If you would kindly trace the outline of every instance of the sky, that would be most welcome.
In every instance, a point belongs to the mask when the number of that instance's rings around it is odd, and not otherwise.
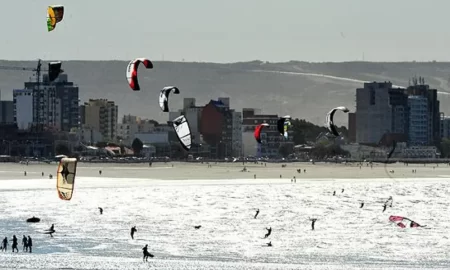
[[[258,60],[274,62],[283,62],[293,60],[317,62],[368,61],[450,61],[450,15],[450,1],[446,0],[247,0],[163,0],[51,0],[0,0],[0,59],[13,60],[34,60],[38,58],[46,60],[128,60],[138,57],[146,57],[153,60],[211,62],[223,63]],[[65,6],[64,20],[51,32],[47,32],[46,22],[47,6],[61,4]]]

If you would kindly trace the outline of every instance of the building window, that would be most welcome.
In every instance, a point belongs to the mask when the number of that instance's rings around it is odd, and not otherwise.
[[[374,89],[370,89],[370,105],[375,105],[375,91]]]

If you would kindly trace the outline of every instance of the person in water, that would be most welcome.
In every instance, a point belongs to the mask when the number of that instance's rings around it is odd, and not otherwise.
[[[381,212],[385,212],[386,208],[387,208],[387,204],[384,204],[383,207],[383,211]]]
[[[28,241],[26,236],[24,234],[23,236],[22,243],[23,247],[23,251],[27,252],[28,250]]]
[[[360,208],[363,208],[364,206],[364,202],[361,202]]]
[[[28,241],[27,242],[29,250],[29,253],[32,253],[32,240],[30,236],[28,236]]]
[[[254,217],[254,219],[256,219],[260,211],[258,208],[256,211],[256,213]]]
[[[312,222],[311,227],[312,225],[312,230],[316,229],[315,228],[315,223],[317,220],[315,217],[314,219],[310,219]]]
[[[154,256],[154,255],[148,252],[148,247],[147,243],[143,249],[142,248],[143,252],[143,259],[144,261],[148,261],[148,257],[149,257],[153,258]]]
[[[334,191],[333,194],[334,197],[336,195],[336,191]]]
[[[270,227],[265,229],[269,232],[266,233],[264,238],[266,238],[270,236],[271,234],[272,228]]]
[[[344,191],[344,189],[342,189],[341,192],[342,194]]]
[[[15,235],[13,235],[12,246],[12,251],[13,253],[15,249],[18,254],[18,250],[19,252],[17,245],[18,247],[18,242],[17,242],[18,240]]]
[[[271,240],[268,244],[267,242],[267,246],[272,247]]]
[[[103,213],[103,209],[100,207],[98,207],[99,211],[100,211],[100,215],[104,214]]]
[[[133,226],[131,229],[131,233],[130,234],[132,239],[134,239],[134,233],[137,232],[136,226]]]
[[[2,242],[2,250],[6,252],[7,250],[8,241],[7,237],[5,237]]]

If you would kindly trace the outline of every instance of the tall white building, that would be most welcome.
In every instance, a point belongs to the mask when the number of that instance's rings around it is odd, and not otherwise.
[[[17,125],[20,130],[26,130],[30,128],[33,122],[33,90],[29,89],[24,89],[22,90],[13,90],[14,114],[14,121]]]
[[[116,139],[117,126],[118,114],[118,107],[113,101],[109,101],[105,99],[91,99],[83,105],[80,106],[80,112],[82,125],[83,125],[87,128],[91,128],[101,133],[103,137],[103,139],[107,141]]]
[[[408,96],[409,114],[409,144],[414,146],[417,145],[427,145],[432,142],[432,137],[428,114],[428,98],[421,96]]]
[[[33,102],[32,106],[33,114],[33,123],[51,127],[56,130],[69,131],[73,128],[78,128],[80,123],[79,114],[79,88],[72,82],[68,81],[68,77],[67,74],[60,74],[58,78],[52,82],[49,81],[48,74],[44,74],[39,85],[35,82],[25,82],[25,89],[29,89],[33,91]]]

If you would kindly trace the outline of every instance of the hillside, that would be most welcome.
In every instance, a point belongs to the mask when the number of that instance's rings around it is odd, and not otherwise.
[[[172,62],[154,62],[155,68],[151,70],[140,69],[141,92],[134,92],[129,88],[125,77],[126,61],[64,61],[63,68],[69,79],[80,86],[80,97],[82,102],[92,98],[106,98],[115,101],[119,107],[119,116],[128,113],[161,121],[168,121],[168,115],[161,112],[158,105],[158,94],[160,89],[167,85],[177,85],[180,89],[180,95],[171,95],[169,103],[171,110],[181,108],[183,97],[195,97],[200,106],[212,99],[221,96],[231,97],[231,107],[237,109],[248,107],[262,108],[264,113],[287,114],[319,124],[323,124],[326,112],[334,106],[343,105],[355,110],[355,88],[363,86],[360,80],[379,81],[389,80],[398,85],[407,85],[409,78],[415,75],[425,77],[426,82],[440,91],[450,93],[450,63],[382,63],[360,62],[334,63],[310,63],[293,61],[286,63],[266,63],[258,61],[228,64]],[[30,78],[33,72],[0,70],[0,87],[3,100],[12,100],[12,89],[19,89],[23,87],[23,82]],[[0,66],[35,67],[36,61],[0,61]],[[450,115],[450,94],[440,94],[441,110]],[[300,72],[322,74],[351,79],[342,79],[319,76],[292,74]],[[337,124],[346,124],[346,116],[336,115]]]

